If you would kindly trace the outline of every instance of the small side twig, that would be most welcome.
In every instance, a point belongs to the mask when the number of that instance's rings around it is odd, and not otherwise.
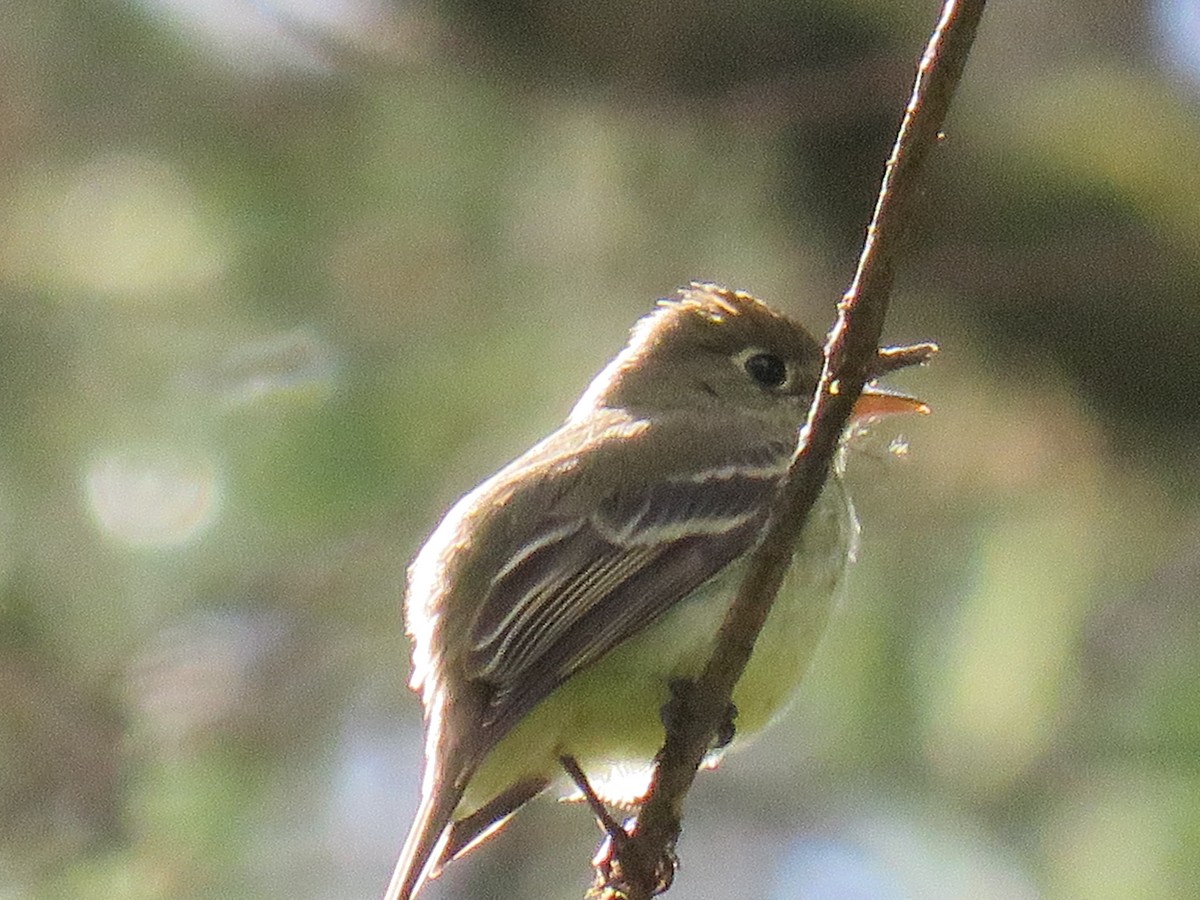
[[[706,668],[697,681],[688,712],[668,731],[645,802],[620,856],[620,881],[608,885],[605,896],[645,900],[664,889],[660,861],[670,858],[680,827],[683,801],[727,709],[734,686],[745,667],[783,579],[804,523],[822,488],[854,404],[866,381],[930,356],[932,346],[877,351],[893,279],[893,264],[915,191],[916,177],[929,150],[936,144],[954,89],[959,81],[986,0],[947,0],[919,67],[914,88],[890,158],[854,280],[838,306],[839,317],[827,340],[825,366],[798,448],[773,509],[771,523],[751,562],[738,594],[727,613]]]
[[[912,345],[884,348],[879,349],[875,358],[869,365],[867,373],[868,381],[882,377],[908,367],[926,364],[939,350],[938,344],[929,342],[924,342]]]

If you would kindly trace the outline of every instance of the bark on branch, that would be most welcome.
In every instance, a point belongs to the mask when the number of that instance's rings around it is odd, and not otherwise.
[[[735,684],[745,667],[783,579],[806,518],[821,491],[852,408],[867,380],[929,356],[929,346],[879,352],[878,348],[893,280],[893,262],[910,218],[919,171],[931,148],[935,146],[954,90],[959,81],[985,4],[984,0],[947,0],[918,69],[915,84],[886,171],[854,279],[838,306],[838,318],[827,340],[824,371],[784,485],[777,498],[770,526],[720,630],[711,658],[692,692],[688,712],[668,734],[659,755],[650,789],[628,838],[617,850],[617,864],[601,896],[646,900],[670,884],[663,860],[672,860],[674,843],[679,833],[683,801],[724,716]]]

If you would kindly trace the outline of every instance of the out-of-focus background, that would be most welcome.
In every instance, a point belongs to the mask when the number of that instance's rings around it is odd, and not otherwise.
[[[374,898],[385,882],[416,800],[420,724],[397,613],[404,565],[455,496],[551,428],[653,300],[695,277],[750,289],[823,331],[848,280],[889,144],[938,3],[723,1],[400,0],[8,0],[0,29],[0,897],[140,900]],[[893,342],[934,338],[945,348],[934,366],[892,380],[933,403],[932,418],[883,424],[851,461],[864,538],[843,604],[791,715],[691,793],[674,898],[1184,898],[1200,881],[1200,1],[1006,0],[990,7],[927,183],[886,335]],[[584,810],[544,800],[430,889],[430,898],[581,897],[597,834]]]

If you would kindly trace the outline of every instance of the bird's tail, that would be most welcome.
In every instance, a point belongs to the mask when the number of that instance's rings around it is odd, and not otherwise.
[[[418,810],[395,868],[384,900],[413,900],[424,883],[429,878],[442,856],[444,847],[450,835],[450,824],[455,810],[463,795],[463,787],[456,786],[455,779],[426,779]],[[459,782],[465,786],[465,778]]]

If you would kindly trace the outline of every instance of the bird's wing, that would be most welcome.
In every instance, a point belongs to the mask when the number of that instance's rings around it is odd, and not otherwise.
[[[761,446],[739,460],[696,473],[638,485],[625,484],[602,498],[585,515],[567,516],[543,509],[517,550],[494,574],[469,631],[471,646],[466,662],[469,675],[493,688],[486,720],[494,742],[567,678],[642,628],[750,549],[759,539],[788,458],[774,446],[768,462]]]

